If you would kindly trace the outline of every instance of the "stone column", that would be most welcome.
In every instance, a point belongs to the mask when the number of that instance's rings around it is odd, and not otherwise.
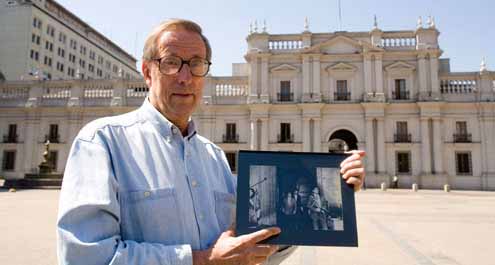
[[[308,117],[303,117],[303,126],[302,130],[303,138],[303,151],[306,152],[310,152],[310,118]]]
[[[375,171],[375,159],[377,159],[375,156],[374,145],[373,126],[373,122],[374,118],[372,117],[366,117],[365,124],[366,122],[366,129],[365,140],[366,138],[365,147],[365,151],[367,152],[366,159],[366,171],[370,173],[374,173]]]
[[[312,91],[313,95],[313,99],[320,99],[321,90],[320,87],[320,77],[321,79],[320,72],[320,60],[319,55],[315,55],[314,57],[313,55],[313,89]]]
[[[365,55],[364,58],[364,81],[365,93],[371,93],[372,91],[372,79],[371,77],[372,73],[371,60],[371,56],[369,55]]]
[[[40,141],[43,140],[39,137],[43,134],[40,129],[40,118],[39,113],[35,110],[29,110],[26,116],[25,127],[24,142],[23,146],[24,160],[24,172],[35,173],[32,171],[37,169],[38,163],[42,157],[38,158],[39,153]]]
[[[378,162],[378,173],[382,173],[386,172],[386,163],[387,161],[385,149],[385,132],[384,117],[377,117],[377,132],[378,136],[377,143],[377,147],[376,145],[377,150],[378,158],[377,156]]]
[[[269,77],[268,62],[268,58],[267,56],[263,56],[261,59],[261,96],[265,98],[267,98],[269,94]]]
[[[262,123],[261,134],[261,150],[266,151],[268,151],[269,129],[269,119],[267,118],[261,118]]]
[[[258,58],[254,56],[251,58],[250,67],[251,67],[250,76],[250,96],[256,98],[257,98],[259,94],[258,79]]]
[[[321,118],[313,118],[313,122],[314,126],[313,127],[314,129],[313,152],[321,152]]]
[[[253,117],[251,117],[250,122],[250,150],[256,150],[257,146],[257,119]]]
[[[421,117],[420,119],[421,133],[421,137],[422,141],[421,146],[421,156],[422,170],[423,174],[427,174],[426,175],[431,173],[431,165],[430,148],[429,127],[428,122],[429,118],[427,117]]]
[[[420,94],[426,94],[427,90],[428,92],[427,83],[426,64],[425,56],[427,56],[423,54],[419,54],[421,55],[418,55],[418,72],[419,86],[419,90]]]
[[[431,56],[430,59],[430,63],[431,83],[431,90],[433,95],[439,95],[440,90],[439,83],[439,79],[438,74],[439,70],[438,63],[438,58]]]
[[[376,90],[374,90],[378,93],[383,93],[383,74],[382,57],[381,55],[377,55],[376,57],[375,55],[375,78],[376,82],[375,86]]]
[[[443,144],[442,129],[441,118],[436,116],[433,120],[433,127],[434,149],[434,164],[435,174],[442,174],[444,173],[443,162]]]
[[[303,77],[303,91],[302,98],[303,102],[308,100],[309,99],[310,85],[310,71],[309,56],[307,55],[303,55],[303,69],[302,73]]]

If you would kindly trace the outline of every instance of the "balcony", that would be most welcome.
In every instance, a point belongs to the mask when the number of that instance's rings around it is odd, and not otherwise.
[[[225,135],[225,133],[222,137],[222,142],[225,143],[239,143],[239,135],[237,134],[234,135],[230,134]]]
[[[18,143],[18,135],[14,135],[8,134],[10,135],[4,135],[3,138],[3,143]]]
[[[45,139],[44,142],[48,141],[47,140],[51,142],[49,143],[60,143],[60,135],[56,134],[58,135],[45,135]]]
[[[392,98],[395,100],[409,100],[410,98],[410,91],[399,91],[397,94],[397,91],[392,91]]]
[[[334,100],[337,101],[347,101],[351,99],[351,93],[349,92],[334,92]]]
[[[278,102],[292,102],[294,98],[294,93],[277,93],[277,98]]]
[[[472,135],[467,133],[463,133],[459,134],[453,134],[453,138],[455,143],[471,143],[472,141]]]
[[[277,142],[280,143],[294,143],[294,134],[288,135],[282,135],[278,134],[277,137]]]
[[[397,143],[411,143],[412,141],[412,139],[411,134],[406,134],[400,133],[402,134],[394,134],[394,142]]]

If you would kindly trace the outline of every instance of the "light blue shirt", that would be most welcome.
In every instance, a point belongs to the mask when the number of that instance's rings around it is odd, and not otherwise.
[[[95,120],[84,127],[74,140],[68,159],[61,192],[57,228],[57,241],[59,264],[83,264],[87,265],[118,264],[192,264],[192,250],[207,249],[215,242],[219,235],[231,225],[234,219],[236,179],[232,176],[224,153],[219,147],[196,133],[193,121],[189,123],[187,136],[183,137],[178,129],[146,100],[140,108],[127,114]]]

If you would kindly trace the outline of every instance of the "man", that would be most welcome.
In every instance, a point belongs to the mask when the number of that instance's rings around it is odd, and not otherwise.
[[[323,208],[322,207],[322,201],[320,196],[318,187],[315,187],[313,190],[311,195],[309,196],[307,205],[310,217],[312,220],[313,230],[328,230],[326,215]]]
[[[261,264],[279,249],[275,246],[260,245],[256,243],[279,233],[281,229],[275,228],[264,229],[248,235],[236,236],[233,229],[236,181],[231,174],[225,155],[221,149],[206,139],[198,135],[190,117],[201,101],[204,77],[209,72],[211,49],[199,26],[192,22],[184,20],[169,20],[154,29],[145,43],[142,70],[150,94],[140,108],[127,114],[97,120],[84,127],[75,139],[68,158],[61,194],[57,226],[59,264],[66,264]],[[365,154],[356,152],[341,165],[347,182],[359,187],[364,174],[360,158]]]

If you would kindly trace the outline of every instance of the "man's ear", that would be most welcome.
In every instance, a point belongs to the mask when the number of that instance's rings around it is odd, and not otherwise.
[[[145,83],[146,83],[149,88],[152,86],[151,69],[149,67],[149,62],[143,60],[141,68],[144,78]]]

